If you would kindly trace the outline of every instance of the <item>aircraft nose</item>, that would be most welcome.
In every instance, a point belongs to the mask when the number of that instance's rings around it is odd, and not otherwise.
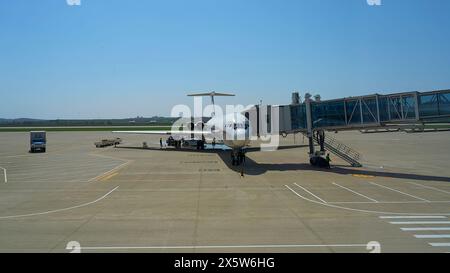
[[[245,140],[249,139],[249,133],[248,129],[238,129],[236,130],[235,139],[240,140]]]
[[[244,129],[228,129],[230,130],[226,130],[226,133],[227,139],[232,140],[245,140],[246,138],[246,130]]]

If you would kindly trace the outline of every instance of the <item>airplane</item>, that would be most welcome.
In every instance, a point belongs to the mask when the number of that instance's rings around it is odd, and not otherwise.
[[[311,94],[306,92],[304,102],[300,104],[299,93],[293,93],[292,105],[268,105],[264,107],[260,105],[253,105],[229,114],[216,113],[214,97],[219,96],[234,96],[234,94],[211,92],[191,94],[187,96],[195,97],[210,96],[213,108],[211,117],[207,122],[201,121],[192,122],[189,116],[190,130],[185,130],[186,126],[180,126],[175,122],[170,131],[114,131],[113,133],[148,134],[167,134],[179,137],[185,146],[193,146],[189,143],[196,143],[198,148],[203,147],[207,136],[211,140],[220,139],[231,151],[232,166],[245,162],[245,153],[257,149],[249,146],[251,141],[256,140],[261,141],[259,149],[269,151],[297,147],[278,146],[278,136],[285,137],[289,134],[301,133],[308,139],[310,165],[321,167],[329,167],[329,158],[327,152],[331,152],[349,163],[354,167],[361,167],[360,154],[344,144],[329,136],[325,137],[325,131],[336,133],[345,130],[385,130],[393,128],[404,130],[410,128],[415,131],[417,126],[422,126],[439,122],[447,122],[444,112],[439,112],[439,104],[435,102],[426,102],[430,96],[438,101],[446,101],[445,96],[449,94],[449,89],[429,92],[409,92],[384,95],[379,94],[338,99],[327,101],[321,101],[318,95],[313,102]],[[315,151],[315,142],[320,146],[320,150]],[[268,136],[270,140],[270,144],[264,143]],[[176,147],[179,147],[180,140],[176,140]],[[183,127],[183,130],[173,128]],[[423,102],[420,98],[427,98]]]
[[[216,113],[215,102],[214,97],[236,96],[234,94],[214,92],[213,90],[212,92],[189,94],[190,97],[199,97],[210,96],[213,109],[211,117],[207,122],[199,121],[196,123],[191,123],[189,130],[150,131],[113,131],[113,133],[128,134],[141,134],[164,135],[171,135],[171,137],[175,136],[179,139],[185,140],[185,137],[189,138],[195,142],[202,141],[203,144],[206,138],[213,141],[220,140],[228,147],[231,148],[231,157],[232,165],[240,165],[244,160],[246,147],[249,146],[253,130],[248,118],[241,112],[230,113],[225,115]]]

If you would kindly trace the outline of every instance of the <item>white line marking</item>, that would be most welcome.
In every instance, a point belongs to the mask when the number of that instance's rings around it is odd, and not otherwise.
[[[429,202],[423,201],[380,201],[376,203],[379,204],[424,204],[443,203],[450,203],[450,201],[427,201]],[[343,201],[345,202],[327,202],[330,204],[372,204],[375,202],[366,202],[368,201],[360,202],[347,202]]]
[[[450,243],[429,243],[431,246],[436,247],[450,247]]]
[[[401,228],[402,231],[446,231],[450,230],[450,227],[423,227],[418,228]]]
[[[3,169],[4,175],[4,183],[7,183],[7,173],[5,168],[1,167],[0,168],[1,169]]]
[[[376,203],[378,203],[378,201],[374,199],[364,195],[360,193],[348,188],[333,182],[332,184],[333,184],[346,190],[363,197]]]
[[[313,196],[317,199],[321,201],[323,203],[327,203],[327,202],[314,194],[305,188],[301,186],[300,186],[296,183],[294,183],[296,186],[302,189],[307,192]]]
[[[450,234],[444,234],[440,235],[414,235],[415,238],[424,239],[437,239],[446,238],[450,238]]]
[[[81,247],[81,249],[90,250],[110,250],[133,249],[214,249],[237,248],[308,248],[331,247],[366,247],[368,244],[331,244],[329,245],[233,245],[225,245],[219,246],[221,245],[213,246],[122,246],[100,247]]]
[[[324,206],[340,209],[344,210],[361,212],[366,213],[382,214],[409,215],[422,215],[424,214],[412,213],[390,212],[379,211],[375,211],[359,209],[352,208],[334,205],[329,203],[322,203],[315,200],[310,199],[301,195],[287,185],[283,185],[293,193],[304,200]],[[436,213],[436,215],[450,215],[450,213]]]
[[[65,211],[79,208],[87,206],[93,204],[102,200],[105,198],[117,189],[120,186],[117,186],[104,195],[97,199],[93,201],[79,205],[61,209],[53,210],[44,212],[25,214],[20,215],[4,216],[0,216],[0,220],[4,219],[8,219],[26,217],[35,216],[48,214]]]
[[[19,157],[30,156],[30,154],[23,154],[19,155],[15,155],[5,156],[5,158],[12,158]]]
[[[406,193],[403,192],[386,186],[382,185],[372,182],[369,183],[383,188],[384,188],[406,195],[414,198],[420,200],[427,202],[431,202],[430,201],[423,198],[418,197],[410,194]]]
[[[379,216],[379,218],[384,219],[428,219],[439,219],[448,218],[445,216],[423,216],[417,215],[419,216]]]
[[[450,224],[450,221],[418,221],[404,222],[400,222],[394,221],[396,222],[389,222],[390,224],[399,225],[407,225],[414,224],[418,225],[423,224],[431,224],[429,225],[438,224]]]
[[[412,182],[407,182],[411,184],[412,184],[425,188],[431,189],[436,191],[445,193],[450,194],[450,192],[448,191],[442,190],[434,187],[422,185],[417,183]]]

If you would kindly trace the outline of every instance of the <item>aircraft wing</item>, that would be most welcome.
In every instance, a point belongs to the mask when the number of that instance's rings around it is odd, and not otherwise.
[[[198,135],[207,135],[211,134],[210,132],[206,131],[114,131],[111,133],[126,134],[144,134],[163,135],[189,135],[193,134]]]

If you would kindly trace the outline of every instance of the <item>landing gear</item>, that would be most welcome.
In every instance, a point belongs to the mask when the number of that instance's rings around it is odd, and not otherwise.
[[[233,150],[231,153],[231,161],[233,166],[238,166],[245,162],[245,152],[242,150]]]
[[[238,165],[238,152],[237,154],[234,150],[233,152],[232,150],[231,155],[232,166],[234,166]]]

